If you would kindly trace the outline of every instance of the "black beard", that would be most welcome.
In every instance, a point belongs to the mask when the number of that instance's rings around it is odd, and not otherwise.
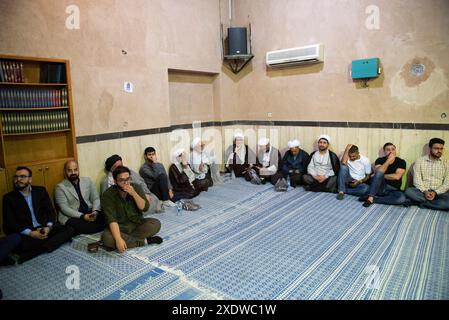
[[[74,182],[78,180],[79,176],[77,175],[71,175],[67,178],[71,181]]]
[[[436,155],[432,153],[431,152],[432,157],[438,159],[442,156],[442,154]]]
[[[14,185],[14,189],[17,191],[23,191],[26,187],[27,189],[28,185],[22,186],[18,185]]]

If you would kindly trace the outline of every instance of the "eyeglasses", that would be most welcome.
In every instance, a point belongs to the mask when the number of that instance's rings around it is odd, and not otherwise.
[[[20,179],[25,179],[30,177],[31,176],[21,175],[14,175],[13,177],[15,180]]]
[[[122,183],[130,182],[131,179],[129,177],[125,179],[117,179],[117,182]]]

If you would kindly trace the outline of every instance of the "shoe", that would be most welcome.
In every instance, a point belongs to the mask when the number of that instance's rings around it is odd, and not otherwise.
[[[405,207],[409,207],[413,204],[412,203],[409,199],[407,199],[403,202],[402,206]]]
[[[344,193],[343,192],[339,192],[336,198],[338,200],[343,200],[344,198]]]
[[[16,263],[16,262],[12,257],[8,256],[7,257],[3,259],[0,263],[0,266],[6,266],[15,265]]]
[[[201,207],[200,205],[195,203],[190,199],[186,199],[182,201],[185,203],[187,203],[191,204],[191,206],[197,209],[200,209]]]
[[[146,238],[147,240],[148,245],[153,244],[160,244],[164,241],[163,240],[161,237],[157,236],[152,236],[154,237],[148,237]]]
[[[358,201],[363,202],[367,201],[367,200],[369,196],[367,195],[363,195],[365,196],[360,196],[358,199]]]
[[[199,209],[200,208],[202,208],[199,205],[195,204],[192,202],[186,202],[184,201],[182,205],[182,208],[187,211],[195,211]]]
[[[98,242],[89,243],[87,247],[88,252],[90,253],[94,253],[98,252],[100,246],[102,246],[102,242],[100,241],[96,241]]]
[[[368,207],[372,205],[374,203],[369,201],[367,199],[365,202],[364,200],[363,207]]]
[[[175,203],[170,200],[166,200],[162,202],[165,207],[175,207],[176,205]]]
[[[15,260],[12,258],[8,256],[9,257],[7,257],[0,262],[0,267],[11,266],[15,264],[16,264],[16,260]]]
[[[46,252],[43,248],[38,248],[38,249],[31,251],[26,252],[18,254],[18,257],[17,262],[19,265],[36,257]]]

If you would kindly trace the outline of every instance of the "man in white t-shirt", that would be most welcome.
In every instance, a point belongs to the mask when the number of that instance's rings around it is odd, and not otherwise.
[[[369,190],[369,186],[365,183],[369,178],[372,171],[370,161],[366,156],[360,155],[358,147],[348,143],[341,160],[341,166],[338,175],[338,192],[337,199],[342,201],[345,193],[357,196],[364,196]]]

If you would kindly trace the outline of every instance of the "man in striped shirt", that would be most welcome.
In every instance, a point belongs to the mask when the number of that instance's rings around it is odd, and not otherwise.
[[[411,200],[410,204],[416,204],[422,207],[438,210],[449,210],[449,161],[442,156],[445,142],[444,140],[437,138],[432,138],[429,142],[429,146],[430,150],[429,154],[418,159],[415,164],[413,178],[415,187],[406,189],[405,195]]]

